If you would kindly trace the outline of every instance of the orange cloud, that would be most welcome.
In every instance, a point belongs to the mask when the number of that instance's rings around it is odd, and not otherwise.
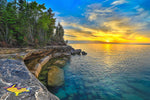
[[[106,22],[105,21],[104,26],[105,26],[111,29],[107,31],[105,31],[102,29],[95,29],[83,26],[75,23],[71,23],[71,24],[63,22],[62,24],[65,26],[69,26],[74,27],[71,29],[65,29],[65,39],[68,40],[81,40],[98,41],[109,42],[126,43],[148,43],[150,42],[150,38],[140,35],[138,35],[136,31],[137,27],[135,27],[131,25],[125,23],[123,23],[128,21],[128,19],[122,19],[122,20]]]

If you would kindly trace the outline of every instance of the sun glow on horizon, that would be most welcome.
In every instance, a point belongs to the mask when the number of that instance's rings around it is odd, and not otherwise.
[[[106,40],[107,43],[111,42],[109,41],[111,40]]]

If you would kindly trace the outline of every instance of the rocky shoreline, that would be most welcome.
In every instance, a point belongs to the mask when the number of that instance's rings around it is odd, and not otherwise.
[[[70,46],[48,46],[41,49],[31,49],[25,48],[21,50],[22,52],[15,53],[13,52],[12,54],[6,53],[8,54],[2,54],[1,52],[3,51],[0,51],[0,64],[1,68],[0,76],[0,87],[7,87],[10,85],[14,84],[18,84],[20,88],[21,87],[30,87],[32,91],[32,93],[30,94],[31,93],[20,94],[20,96],[16,97],[13,93],[9,92],[2,88],[1,89],[0,96],[1,100],[4,100],[3,97],[6,100],[20,100],[17,98],[22,98],[24,100],[59,100],[57,97],[50,93],[44,85],[46,84],[43,81],[42,83],[40,82],[42,78],[41,75],[43,73],[47,75],[47,85],[52,86],[59,86],[63,84],[64,78],[64,74],[63,69],[61,69],[66,63],[72,54],[73,55],[84,55],[88,54],[86,52],[81,50],[82,49],[74,49]],[[48,62],[52,63],[51,66],[47,67],[49,70],[44,71],[46,72],[41,72],[43,68]],[[37,93],[40,94],[41,94],[41,92],[45,94],[45,93],[48,95],[42,95],[39,97],[37,97]],[[11,78],[11,80],[8,80],[7,77]],[[32,89],[32,87],[36,87],[36,89]],[[1,75],[5,72],[6,75]],[[17,49],[15,49],[15,52],[17,52]],[[11,73],[15,71],[17,73]],[[24,76],[30,76],[28,77],[24,78],[26,77]],[[24,84],[24,80],[25,82],[27,84]],[[10,98],[15,98],[13,99],[8,99]],[[36,79],[39,77],[39,80]],[[25,73],[26,75],[22,74]],[[55,61],[52,61],[54,60],[55,58]],[[27,98],[29,99],[24,99]],[[39,76],[40,74],[40,78]]]

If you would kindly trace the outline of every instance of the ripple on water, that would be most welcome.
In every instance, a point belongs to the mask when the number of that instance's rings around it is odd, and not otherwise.
[[[74,56],[71,58],[71,62],[64,68],[65,72],[65,84],[62,86],[56,91],[51,91],[56,95],[62,100],[149,100],[150,92],[150,59],[150,46],[148,45],[130,45],[108,44],[73,44],[72,46],[76,48],[80,48],[88,52],[88,56]]]

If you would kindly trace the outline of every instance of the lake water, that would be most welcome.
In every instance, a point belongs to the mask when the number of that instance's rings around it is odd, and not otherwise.
[[[58,90],[52,92],[56,95],[62,100],[150,100],[150,45],[136,45],[114,44],[69,44],[72,46],[77,49],[79,48],[86,51],[89,54],[86,56],[72,56],[70,63],[67,64],[64,69],[65,73],[65,84],[58,89]]]

